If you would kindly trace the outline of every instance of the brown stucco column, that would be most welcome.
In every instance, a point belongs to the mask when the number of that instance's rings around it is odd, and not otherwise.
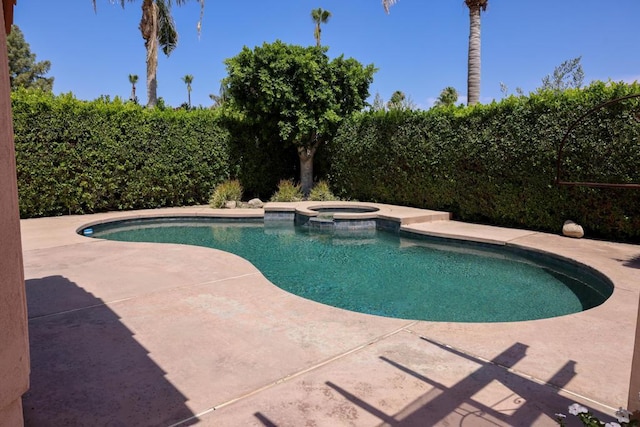
[[[5,32],[0,30],[0,425],[19,426],[23,424],[21,395],[27,391],[29,383],[29,355],[26,302],[21,244],[13,131],[11,111],[9,76]],[[0,22],[4,22],[4,8],[0,8]]]
[[[634,413],[634,419],[640,420],[640,334],[640,310],[639,308],[638,317],[636,323],[636,328],[634,349],[630,382],[629,389],[629,395],[627,405],[628,410]]]

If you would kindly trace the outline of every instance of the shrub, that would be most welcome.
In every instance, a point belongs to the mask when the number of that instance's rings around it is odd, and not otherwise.
[[[93,101],[79,101],[70,94],[57,96],[37,91],[20,90],[12,93],[12,102],[20,212],[22,218],[68,214],[81,214],[112,210],[123,210],[199,204],[207,203],[212,187],[229,177],[229,161],[228,132],[221,126],[216,112],[209,110],[183,111],[148,109],[116,98],[112,101],[104,98]]]
[[[313,201],[334,201],[338,199],[332,192],[327,181],[321,180],[313,187],[308,198]]]
[[[232,201],[239,202],[242,196],[243,188],[238,180],[228,180],[216,186],[210,200],[210,206],[213,208],[221,208],[225,207],[226,202]]]
[[[582,90],[570,90],[558,93],[550,91],[532,94],[527,97],[509,97],[497,103],[472,107],[438,108],[423,112],[403,111],[361,113],[344,122],[331,146],[331,168],[329,180],[334,191],[342,197],[450,211],[456,219],[554,232],[559,232],[565,220],[570,219],[582,225],[588,236],[640,241],[640,190],[558,186],[554,184],[558,146],[569,126],[587,111],[605,101],[640,92],[640,85],[597,82]],[[640,125],[635,115],[640,106],[640,99],[634,98],[604,108],[589,116],[572,131],[563,151],[562,163],[563,179],[570,181],[585,181],[605,183],[640,183]]]
[[[300,185],[295,185],[293,180],[281,180],[278,185],[278,188],[275,194],[271,197],[270,201],[275,202],[294,202],[303,200],[303,194]]]

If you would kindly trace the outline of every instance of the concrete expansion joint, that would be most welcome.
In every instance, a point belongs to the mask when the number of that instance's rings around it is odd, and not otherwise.
[[[505,243],[508,244],[518,244],[514,242],[516,242],[520,240],[528,238],[532,236],[540,234],[539,232],[534,231],[530,232],[530,233],[518,236],[511,239],[505,240]]]
[[[79,247],[86,245],[105,244],[114,243],[106,240],[94,239],[86,238],[86,241],[81,241],[69,243],[61,244],[57,244],[50,246],[41,247],[28,249],[23,249],[23,253],[35,252],[39,252],[44,250],[57,249],[61,250],[66,248]]]
[[[160,289],[142,294],[132,297],[115,300],[104,303],[107,304],[113,304],[128,300],[147,297],[147,296],[157,294],[164,293],[187,288],[192,288],[211,285],[224,282],[243,278],[248,277],[260,275],[261,273],[257,272],[253,272],[234,276],[210,280],[194,283],[188,283],[169,288]]]
[[[76,312],[87,310],[104,306],[108,303],[101,303],[99,304],[94,304],[89,306],[68,310],[37,316],[31,317],[28,318],[28,322],[44,319]]]
[[[187,419],[178,422],[167,427],[177,427],[194,421],[205,415],[233,404],[284,383],[325,366],[371,346],[399,333],[409,331],[408,329],[420,321],[413,321],[405,325],[388,333],[381,335],[370,340],[365,343],[327,359],[309,367],[284,376],[278,379],[258,388],[232,399],[209,408]]]
[[[259,271],[255,271],[257,272],[248,273],[235,276],[205,281],[189,285],[185,285],[179,286],[172,289],[175,289],[193,286],[194,287],[203,286],[211,284],[219,283],[253,276],[260,276],[262,275]]]
[[[68,310],[31,317],[28,320],[29,322],[52,317],[96,308],[106,306],[113,305],[131,300],[144,298],[151,295],[163,293],[186,288],[194,287],[205,286],[232,280],[253,276],[260,275],[259,271],[230,277],[195,283],[185,284],[173,287],[150,292],[130,297],[117,299],[108,301],[104,301],[100,303],[74,309]]]

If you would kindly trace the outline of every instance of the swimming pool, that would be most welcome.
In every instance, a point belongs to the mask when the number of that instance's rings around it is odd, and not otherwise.
[[[215,248],[236,254],[252,262],[272,283],[289,292],[315,301],[349,310],[383,316],[422,320],[466,322],[507,322],[554,317],[579,312],[599,305],[612,294],[612,285],[604,277],[585,267],[558,258],[519,249],[422,237],[407,233],[394,233],[376,230],[322,232],[312,228],[295,226],[290,222],[230,221],[202,218],[161,218],[123,221],[97,225],[91,228],[93,237],[122,241],[177,243]]]

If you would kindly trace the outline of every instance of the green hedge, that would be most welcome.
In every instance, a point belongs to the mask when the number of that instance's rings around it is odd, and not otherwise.
[[[598,82],[582,90],[536,93],[526,97],[510,97],[498,103],[473,107],[435,108],[425,112],[397,111],[358,114],[342,126],[330,149],[332,166],[329,177],[333,189],[342,197],[451,211],[456,219],[558,232],[567,218],[580,223],[591,236],[640,241],[640,189],[606,189],[579,187],[558,187],[554,183],[558,145],[571,123],[601,102],[634,93],[640,93],[640,86]],[[563,179],[573,181],[640,183],[640,101],[635,98],[599,110],[575,128],[567,142],[562,163]]]
[[[292,178],[299,179],[299,160],[295,146],[284,147],[279,141],[268,141],[257,131],[236,122],[224,121],[230,131],[231,136],[229,140],[231,163],[234,167],[232,174],[239,179],[245,191],[245,198],[258,197],[267,201],[276,190],[280,180]]]
[[[68,214],[79,214],[103,211],[200,204],[207,202],[215,185],[229,177],[228,132],[219,125],[216,113],[210,110],[149,110],[133,104],[119,101],[98,100],[89,102],[77,100],[71,95],[54,96],[46,93],[22,90],[12,94],[20,211],[22,218]]]
[[[554,183],[558,145],[569,125],[589,109],[604,101],[640,91],[640,85],[598,83],[584,89],[559,93],[545,92],[523,97],[510,97],[498,103],[473,107],[436,108],[425,112],[399,111],[358,114],[345,121],[333,143],[322,148],[321,169],[329,170],[329,179],[336,194],[343,198],[375,201],[451,211],[456,219],[557,232],[567,218],[582,224],[590,236],[640,241],[640,190],[558,187]],[[257,140],[252,130],[229,127],[214,110],[151,110],[117,100],[78,101],[70,95],[56,96],[34,91],[19,91],[12,94],[21,217],[31,217],[206,203],[215,185],[230,177],[239,178],[249,192],[267,199],[279,180],[296,176],[297,156]],[[564,180],[627,183],[640,183],[640,101],[636,98],[600,110],[576,127],[567,142],[562,163]]]

